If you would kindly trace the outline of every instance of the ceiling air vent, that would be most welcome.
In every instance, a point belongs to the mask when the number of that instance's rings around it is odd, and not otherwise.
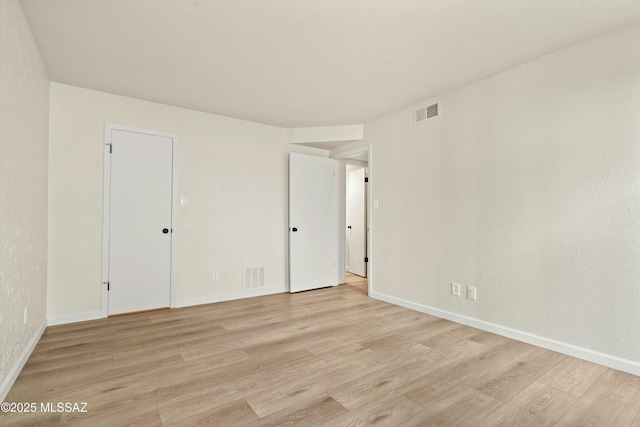
[[[418,109],[415,113],[415,122],[419,122],[423,121],[427,119],[438,115],[438,105],[437,103]]]

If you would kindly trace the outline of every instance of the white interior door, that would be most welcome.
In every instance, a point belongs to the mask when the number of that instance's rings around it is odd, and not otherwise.
[[[108,313],[115,314],[160,308],[170,306],[171,256],[172,161],[173,139],[169,137],[111,129],[110,179],[109,271]]]
[[[366,265],[365,261],[366,253],[366,202],[365,179],[365,168],[361,168],[356,170],[349,172],[347,179],[347,196],[346,213],[348,252],[348,266],[347,270],[352,273],[361,276],[366,277]]]
[[[337,205],[338,191],[336,173],[337,162],[332,159],[306,155],[291,152],[289,159],[289,252],[290,292],[295,292],[336,285],[340,282],[337,267],[338,239],[338,214]]]

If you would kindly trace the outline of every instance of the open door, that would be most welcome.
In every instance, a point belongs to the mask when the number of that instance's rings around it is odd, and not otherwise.
[[[110,156],[109,206],[108,291],[108,315],[170,307],[172,221],[173,137],[108,127],[111,149],[107,155]]]
[[[332,159],[295,153],[290,153],[289,158],[289,253],[290,293],[337,285],[339,281],[337,264],[338,244],[338,213],[337,206],[338,190],[336,176],[337,162]]]
[[[367,224],[366,215],[366,198],[365,167],[348,172],[347,177],[346,224],[347,225],[346,236],[348,248],[347,254],[348,264],[347,269],[350,273],[365,277],[367,276],[365,259],[366,255]]]

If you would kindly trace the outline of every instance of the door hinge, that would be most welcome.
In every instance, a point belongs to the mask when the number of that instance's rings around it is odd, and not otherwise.
[[[112,144],[110,143],[108,143],[104,145],[110,146],[109,147],[109,153],[112,153]]]
[[[365,177],[364,180],[365,183],[368,183],[369,182],[369,178],[367,177]]]
[[[107,285],[107,291],[111,290],[110,289],[110,282],[108,281],[102,283]]]
[[[365,263],[369,262],[369,261],[368,257],[365,257],[364,260]]]

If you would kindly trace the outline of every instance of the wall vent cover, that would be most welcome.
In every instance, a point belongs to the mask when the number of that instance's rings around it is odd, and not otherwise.
[[[420,122],[432,117],[438,116],[438,104],[436,103],[416,110],[415,115],[415,122]]]
[[[265,284],[264,277],[264,266],[244,266],[243,271],[243,291],[249,291],[264,288]]]
[[[436,103],[426,107],[426,117],[429,118],[433,117],[438,115],[438,104]]]

